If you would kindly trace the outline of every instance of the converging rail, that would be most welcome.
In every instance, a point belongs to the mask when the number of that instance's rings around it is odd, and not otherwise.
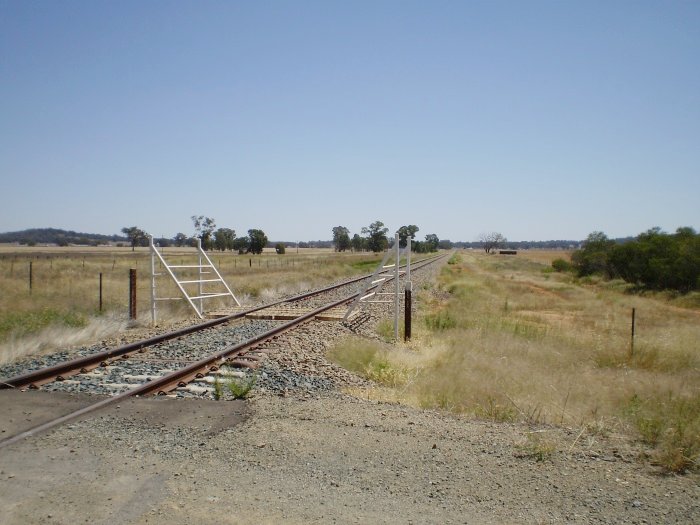
[[[329,310],[353,301],[360,292],[356,292],[348,296],[319,307],[292,320],[240,343],[228,347],[181,369],[144,383],[132,389],[88,406],[1,441],[0,448],[6,446],[127,398],[148,395],[162,395],[218,369],[221,364],[243,354],[252,348],[272,339],[309,321]],[[99,366],[106,366],[110,360],[120,357],[125,358],[131,353],[144,351],[149,347],[165,341],[193,333],[243,317],[247,314],[276,305],[298,301],[355,283],[368,277],[364,276],[318,290],[306,293],[287,299],[264,305],[154,337],[50,367],[3,381],[0,385],[0,389],[17,388],[36,388],[51,381],[90,371]],[[413,267],[417,269],[437,261],[446,255],[439,256],[422,260]]]

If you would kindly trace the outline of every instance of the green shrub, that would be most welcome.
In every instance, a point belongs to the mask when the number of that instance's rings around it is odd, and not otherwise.
[[[567,272],[571,271],[572,267],[570,262],[562,258],[558,258],[552,261],[551,265],[554,270],[558,272]]]

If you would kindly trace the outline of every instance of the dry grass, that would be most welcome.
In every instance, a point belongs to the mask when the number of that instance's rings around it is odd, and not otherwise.
[[[415,322],[413,342],[402,350],[384,354],[385,368],[397,368],[412,380],[402,386],[402,399],[419,406],[445,409],[492,420],[555,424],[581,428],[627,429],[628,433],[643,436],[643,427],[658,428],[656,442],[646,441],[654,447],[655,461],[676,472],[695,467],[700,449],[700,311],[681,309],[659,299],[635,296],[610,286],[581,285],[568,275],[545,273],[546,264],[516,257],[489,256],[466,251],[460,264],[446,265],[440,279],[440,293],[420,296],[423,305],[421,322]],[[630,322],[632,306],[636,308],[637,320],[634,354],[630,354]]]
[[[45,351],[71,342],[75,333],[81,332],[88,337],[95,326],[114,326],[113,319],[122,326],[128,314],[129,268],[137,269],[137,303],[139,320],[144,323],[150,322],[151,270],[150,251],[146,248],[97,247],[93,248],[23,247],[3,246],[0,253],[0,360],[16,359],[20,355]],[[290,249],[284,256],[271,253],[254,256],[215,252],[210,253],[210,257],[234,292],[243,303],[270,299],[281,294],[289,294],[366,272],[368,267],[378,263],[379,256],[372,254],[335,253],[331,250]],[[184,301],[159,302],[159,325],[166,325],[194,315]],[[188,248],[166,248],[164,254],[169,262],[176,264],[193,264],[196,260],[195,250]],[[158,277],[158,297],[179,297],[179,291],[168,278]],[[103,311],[99,311],[99,274],[103,276]],[[210,311],[225,304],[212,301],[206,304]],[[29,263],[32,267],[32,290],[29,289]]]
[[[553,260],[560,258],[562,259],[569,260],[573,250],[544,250],[532,249],[530,250],[519,250],[515,257],[524,259],[550,266]]]

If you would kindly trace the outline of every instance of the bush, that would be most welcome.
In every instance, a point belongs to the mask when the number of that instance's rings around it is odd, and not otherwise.
[[[276,253],[279,254],[285,254],[286,250],[286,248],[284,244],[282,243],[277,243],[275,246]]]
[[[601,232],[592,232],[581,248],[572,254],[573,267],[580,278],[598,273],[607,278],[621,278],[634,285],[653,290],[676,290],[682,293],[687,293],[700,288],[700,236],[690,227],[677,228],[676,234],[666,234],[658,228],[653,228],[641,234],[634,240],[619,244],[609,239]]]
[[[551,265],[554,270],[558,272],[567,272],[571,271],[572,267],[571,263],[563,258],[558,258],[552,261]]]

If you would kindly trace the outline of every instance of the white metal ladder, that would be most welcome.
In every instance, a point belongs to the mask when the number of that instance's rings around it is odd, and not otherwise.
[[[204,317],[204,300],[219,297],[231,297],[237,306],[241,306],[240,302],[233,293],[217,269],[201,246],[201,239],[197,239],[198,264],[182,264],[178,265],[168,264],[150,237],[152,284],[151,288],[152,308],[152,321],[155,325],[157,318],[157,310],[156,305],[158,301],[180,300],[184,298],[202,320]],[[156,277],[164,274],[156,273],[156,261],[158,261],[172,279],[182,294],[182,297],[158,297],[156,291]],[[179,278],[175,272],[182,272],[190,275]],[[192,286],[196,284],[196,292],[191,292]],[[218,283],[218,290],[212,292],[211,287],[217,287]],[[196,276],[190,276],[196,269]],[[206,278],[207,275],[212,275],[212,278]],[[205,291],[206,286],[209,290]]]

